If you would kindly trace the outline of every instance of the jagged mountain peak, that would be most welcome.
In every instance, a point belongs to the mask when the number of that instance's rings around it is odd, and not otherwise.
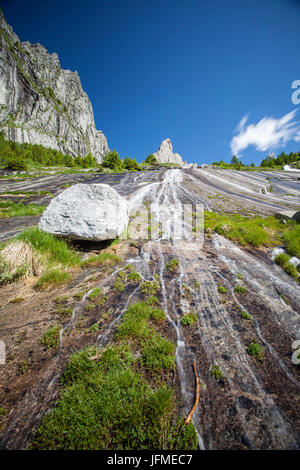
[[[181,155],[178,154],[173,152],[173,146],[170,138],[167,138],[162,141],[158,150],[153,154],[160,163],[173,163],[181,165],[183,165],[183,161]]]

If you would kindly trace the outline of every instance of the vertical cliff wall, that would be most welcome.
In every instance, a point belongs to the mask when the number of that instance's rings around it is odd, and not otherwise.
[[[46,146],[74,156],[83,156],[90,152],[100,162],[109,150],[106,137],[101,131],[96,130],[95,126],[92,106],[87,94],[83,91],[78,73],[62,69],[56,52],[51,54],[41,45],[22,42],[7,23],[0,9],[0,129],[8,139],[21,143],[27,142]]]

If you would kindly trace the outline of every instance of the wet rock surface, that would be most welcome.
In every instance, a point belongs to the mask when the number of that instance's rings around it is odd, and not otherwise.
[[[168,318],[168,325],[163,333],[176,342],[177,367],[174,383],[181,405],[181,412],[187,416],[195,401],[195,377],[193,367],[195,361],[200,381],[199,405],[193,418],[198,435],[200,449],[299,449],[300,443],[299,391],[300,387],[300,368],[291,361],[293,340],[299,339],[300,323],[300,285],[273,263],[269,251],[241,247],[216,234],[206,234],[203,241],[195,239],[179,240],[172,239],[172,232],[181,202],[192,205],[203,204],[206,209],[223,210],[249,215],[267,215],[286,210],[299,211],[299,183],[295,177],[278,172],[243,172],[193,169],[144,172],[131,174],[50,176],[22,182],[6,181],[4,190],[18,188],[24,190],[32,184],[41,189],[48,189],[54,194],[58,194],[63,184],[80,182],[109,184],[128,200],[131,211],[129,227],[140,217],[137,213],[154,203],[171,207],[170,217],[159,237],[146,240],[130,240],[122,242],[116,252],[123,255],[123,265],[130,263],[145,280],[159,280],[160,288],[157,297]],[[107,272],[98,269],[93,273],[80,273],[69,287],[50,293],[35,293],[29,284],[19,293],[27,299],[23,305],[9,302],[16,294],[16,285],[5,286],[0,292],[0,327],[8,346],[9,363],[1,369],[0,400],[9,411],[2,432],[2,448],[26,448],[44,413],[54,404],[60,392],[60,377],[70,354],[88,344],[97,344],[100,348],[108,343],[127,306],[132,302],[142,299],[138,284],[127,283],[122,294],[113,287],[120,266]],[[73,309],[72,319],[65,324],[59,350],[44,351],[38,340],[48,324],[54,324],[52,297],[66,294]],[[86,298],[78,302],[72,297],[85,281],[87,288],[100,287],[108,296],[105,312],[112,308],[112,316],[102,321],[100,332],[86,335],[83,330],[102,318],[101,307],[89,312],[85,311]],[[254,339],[264,348],[262,361],[249,355],[247,349]],[[18,362],[30,358],[30,370],[21,376],[16,376]],[[187,313],[196,313],[196,322],[188,327],[181,324],[181,318]],[[212,374],[212,365],[218,365],[224,376],[219,379]],[[165,266],[172,259],[178,259],[178,266],[172,271]],[[235,291],[236,283],[246,288],[243,294]],[[251,319],[241,317],[241,311],[249,312]],[[261,190],[271,184],[273,192]],[[220,284],[227,290],[223,293],[218,291]],[[21,338],[28,329],[27,340]]]

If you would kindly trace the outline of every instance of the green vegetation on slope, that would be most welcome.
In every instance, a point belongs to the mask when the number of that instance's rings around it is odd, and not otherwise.
[[[125,170],[134,171],[141,171],[142,169],[135,159],[132,159],[127,156],[122,161],[119,155],[115,150],[111,150],[104,158],[102,164],[103,167],[108,168],[113,171],[116,172],[121,172]]]
[[[300,163],[300,152],[290,152],[290,154],[285,154],[285,152],[281,152],[277,157],[267,157],[263,159],[260,165],[256,167],[254,163],[250,165],[245,164],[234,155],[232,158],[231,163],[228,163],[221,160],[219,162],[215,161],[212,163],[214,166],[218,166],[223,169],[228,169],[248,171],[263,170],[271,170],[269,169],[280,170],[286,164],[292,164],[298,168]]]
[[[37,227],[33,227],[25,229],[25,230],[16,238],[30,244],[35,250],[42,254],[44,254],[48,257],[50,261],[61,264],[64,266],[75,266],[81,263],[80,257],[71,249],[67,242],[63,239],[58,238],[48,233],[42,231]]]
[[[174,392],[169,384],[175,364],[175,345],[161,336],[157,331],[165,316],[163,312],[144,303],[138,303],[130,306],[117,330],[115,342],[100,352],[93,348],[89,348],[71,356],[63,377],[63,387],[62,397],[52,411],[44,417],[31,445],[32,449],[157,449],[197,449],[196,433],[192,424],[184,426],[182,420],[174,419],[177,408]],[[90,360],[98,355],[98,360]]]
[[[287,254],[278,255],[275,259],[275,263],[279,265],[296,280],[300,280],[299,271],[289,261],[292,255],[300,258],[300,225],[295,221],[291,221],[284,223],[272,216],[264,217],[247,218],[237,214],[220,214],[213,212],[206,211],[204,222],[205,230],[211,230],[241,245],[250,245],[256,247],[270,247],[284,244]],[[235,290],[241,293],[241,286],[236,286]],[[222,291],[219,286],[219,292],[224,292]]]
[[[46,206],[39,206],[33,203],[27,204],[27,205],[20,202],[18,203],[8,200],[6,201],[0,201],[0,218],[18,217],[25,216],[33,216],[41,214],[45,210]]]
[[[57,287],[72,281],[72,275],[70,274],[74,269],[96,267],[103,267],[107,269],[121,261],[120,257],[113,253],[107,252],[103,252],[98,255],[94,255],[83,261],[79,255],[66,240],[42,231],[37,227],[31,227],[26,229],[19,235],[8,242],[4,243],[0,246],[0,284],[12,282],[23,276],[28,272],[37,275],[41,275],[35,286],[36,290],[41,290],[51,287]]]
[[[277,156],[277,158],[267,157],[261,161],[261,166],[268,169],[269,168],[281,168],[286,164],[288,164],[300,162],[300,152],[290,152],[290,154],[286,154],[285,152],[280,152],[282,153]]]
[[[298,231],[299,227],[296,227],[296,222],[291,222],[284,224],[274,217],[270,216],[265,218],[261,217],[250,218],[244,217],[238,214],[220,214],[213,212],[205,211],[205,216],[204,223],[205,229],[210,229],[227,238],[242,245],[251,245],[255,247],[264,246],[269,247],[277,245],[281,243],[283,234],[292,234],[295,230]]]
[[[41,145],[37,145],[26,143],[21,144],[6,140],[0,132],[0,168],[18,171],[26,171],[30,168],[38,168],[42,166],[59,166],[88,168],[97,167],[97,159],[90,154],[84,157],[79,156],[74,158],[69,155],[65,155],[58,151]]]

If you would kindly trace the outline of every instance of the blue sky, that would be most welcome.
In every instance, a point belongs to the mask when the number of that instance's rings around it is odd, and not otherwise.
[[[97,128],[103,130],[108,138],[109,147],[117,149],[121,156],[130,155],[140,161],[156,150],[163,139],[170,136],[175,150],[187,161],[200,163],[223,159],[229,162],[234,149],[245,163],[258,162],[271,151],[300,151],[299,126],[300,106],[292,103],[292,82],[300,79],[300,0],[88,0],[84,2],[75,0],[25,0],[3,0],[0,4],[8,21],[22,40],[41,43],[51,52],[57,52],[64,68],[78,71],[84,88],[92,102]],[[240,122],[248,114],[248,120]]]

